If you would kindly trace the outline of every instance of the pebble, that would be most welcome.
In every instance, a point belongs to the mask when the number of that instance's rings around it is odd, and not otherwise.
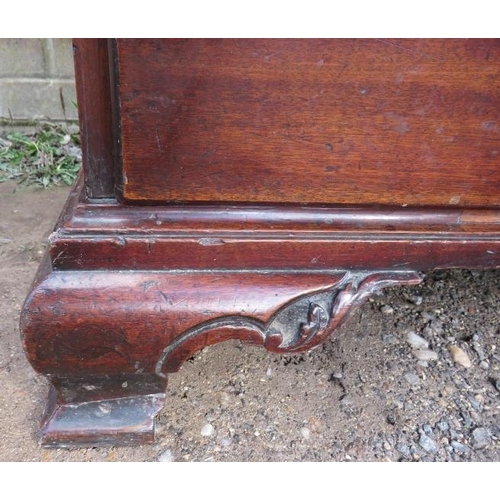
[[[385,305],[380,309],[383,314],[385,314],[389,315],[394,313],[394,309],[390,306],[389,305]]]
[[[408,457],[409,457],[411,453],[408,445],[404,443],[398,443],[396,447],[397,451],[399,451],[403,456]]]
[[[420,378],[416,374],[409,372],[407,372],[404,376],[408,383],[409,383],[412,385],[418,385],[420,382]]]
[[[438,359],[438,355],[434,351],[427,349],[418,349],[414,351],[413,352],[413,353],[417,359],[418,359],[422,361],[427,361],[436,360]]]
[[[437,427],[442,431],[446,431],[449,429],[449,425],[447,421],[445,420],[443,420],[437,423]]]
[[[201,435],[205,437],[209,437],[213,435],[215,431],[214,427],[209,423],[206,423],[202,428],[200,432]]]
[[[226,437],[220,441],[220,443],[223,448],[226,448],[230,446],[232,442],[232,440],[230,438]]]
[[[481,401],[478,400],[477,397],[469,396],[468,399],[473,409],[479,412],[482,411],[482,405]]]
[[[425,434],[422,434],[419,441],[419,445],[427,452],[429,453],[436,454],[439,450],[439,445],[431,438]]]
[[[412,347],[421,349],[419,348],[427,349],[429,345],[428,343],[424,338],[417,334],[413,331],[409,331],[406,337],[407,341]]]
[[[158,462],[173,462],[173,456],[171,450],[167,449],[160,454],[157,459]]]
[[[300,432],[303,438],[307,440],[310,439],[311,435],[311,430],[306,427],[302,427],[300,430]]]
[[[470,449],[467,445],[464,444],[454,440],[455,441],[451,441],[451,445],[454,451],[458,453],[469,454],[471,450]]]
[[[424,311],[423,313],[422,311],[421,317],[423,321],[431,321],[435,319],[435,315],[432,314],[426,311]]]
[[[395,416],[393,416],[395,415],[391,413],[387,415],[387,422],[391,425],[395,425],[397,421]]]
[[[469,357],[465,351],[459,347],[455,345],[449,345],[448,349],[452,357],[454,362],[466,368],[471,368],[472,364]]]
[[[479,427],[474,430],[472,434],[472,444],[474,449],[481,449],[486,447],[491,444],[491,433],[487,428],[483,427]]]
[[[423,297],[421,296],[414,296],[409,298],[410,302],[418,306],[420,306],[421,305],[423,301]]]
[[[422,428],[425,433],[425,434],[429,435],[432,434],[433,431],[431,426],[428,424],[424,424]]]
[[[392,344],[397,342],[397,339],[395,335],[389,334],[385,333],[387,334],[383,334],[382,338],[383,342],[388,344]]]

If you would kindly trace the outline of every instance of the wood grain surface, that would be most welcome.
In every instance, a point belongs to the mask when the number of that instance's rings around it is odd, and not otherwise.
[[[401,40],[291,39],[233,39],[143,40],[117,39],[116,51],[121,117],[124,200],[134,203],[190,201],[328,204],[372,204],[422,206],[500,207],[500,40],[405,39]]]
[[[75,64],[75,72],[79,117],[85,177],[86,194],[91,198],[107,198],[114,197],[115,189],[114,141],[112,128],[110,67],[108,53],[108,39],[74,39],[73,44]]]

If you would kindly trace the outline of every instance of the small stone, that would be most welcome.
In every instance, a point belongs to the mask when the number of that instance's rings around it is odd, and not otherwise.
[[[426,435],[431,435],[433,431],[432,427],[428,424],[424,424],[422,428]]]
[[[391,413],[387,415],[387,422],[391,425],[395,425],[396,423],[396,416],[395,418],[394,414]]]
[[[448,348],[454,362],[466,368],[471,368],[472,364],[469,357],[466,352],[459,347],[455,345],[450,345]]]
[[[422,434],[419,441],[419,445],[427,452],[432,454],[436,454],[439,450],[439,445],[431,438],[425,434]]]
[[[423,349],[427,349],[429,345],[427,341],[424,338],[417,334],[413,331],[409,331],[406,337],[407,341],[412,347],[420,349],[423,348]]]
[[[407,372],[404,376],[407,381],[410,385],[418,385],[420,382],[420,378],[415,373]]]
[[[408,445],[404,443],[398,443],[396,447],[397,451],[399,451],[403,456],[408,457],[409,457],[411,453]]]
[[[416,305],[419,306],[421,305],[423,301],[423,297],[421,296],[414,296],[409,298],[410,302],[411,302]]]
[[[231,401],[231,397],[230,394],[224,391],[220,394],[220,399],[222,403],[228,403]]]
[[[486,447],[491,444],[491,433],[487,428],[483,427],[479,427],[474,430],[472,434],[472,444],[474,449],[481,449]]]
[[[232,442],[232,440],[230,438],[226,437],[220,441],[220,443],[223,448],[226,448],[230,446]]]
[[[173,456],[171,450],[167,449],[160,454],[157,459],[158,462],[173,462]]]
[[[435,316],[432,314],[426,311],[425,311],[421,313],[421,317],[423,321],[431,321],[435,319]]]
[[[443,420],[437,423],[437,425],[438,429],[442,431],[446,431],[449,429],[449,425],[447,421]]]
[[[200,432],[201,435],[205,437],[209,437],[213,435],[215,431],[214,427],[209,423],[206,423],[202,428]]]
[[[394,313],[394,309],[390,306],[389,305],[385,305],[379,310],[384,314],[389,315]]]
[[[434,351],[427,349],[418,349],[414,351],[413,352],[413,353],[418,360],[423,361],[427,361],[436,360],[438,359],[438,355]]]
[[[461,453],[467,455],[471,452],[470,448],[464,444],[454,440],[450,442],[453,449],[456,453]]]
[[[482,403],[477,399],[477,395],[476,397],[469,396],[468,398],[471,405],[473,409],[480,412],[481,410],[482,412]]]
[[[266,372],[266,376],[268,377],[272,377],[272,371],[271,367],[268,367]]]
[[[306,427],[302,427],[300,430],[300,432],[303,438],[307,440],[309,440],[311,436],[311,434],[310,429],[309,429]]]
[[[488,362],[486,361],[481,361],[479,365],[481,369],[488,370],[490,366]]]
[[[384,343],[391,344],[395,343],[397,340],[396,336],[389,334],[385,333],[387,334],[383,334],[382,339]]]

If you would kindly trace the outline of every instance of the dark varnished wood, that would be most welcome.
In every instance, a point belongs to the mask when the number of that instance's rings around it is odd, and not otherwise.
[[[313,274],[292,272],[257,273],[253,271],[244,273],[148,272],[125,273],[84,271],[48,272],[26,300],[21,324],[24,346],[29,360],[36,370],[49,376],[53,387],[47,411],[42,423],[41,442],[48,446],[67,446],[101,444],[127,445],[150,442],[154,435],[154,416],[163,406],[167,374],[178,370],[184,361],[205,346],[231,339],[262,345],[272,352],[293,353],[309,350],[321,342],[345,322],[355,309],[373,293],[387,286],[421,282],[421,277],[413,272],[388,270],[373,272],[325,272]]]
[[[294,238],[272,237],[261,239],[237,236],[208,238],[197,236],[157,238],[152,237],[129,237],[119,236],[107,238],[88,237],[82,246],[82,240],[61,238],[51,249],[55,268],[59,270],[80,269],[104,270],[175,269],[219,270],[258,269],[270,270],[293,269],[314,271],[325,269],[410,269],[428,272],[435,269],[456,268],[494,268],[500,266],[500,234],[483,237],[474,235],[464,238],[446,238],[447,233],[439,235],[407,236],[391,237],[385,234],[359,236],[332,234],[319,238],[302,235]]]
[[[74,39],[73,44],[75,64],[75,72],[82,148],[85,176],[86,193],[91,198],[109,198],[114,196],[115,182],[114,147],[111,110],[111,100],[110,67],[108,57],[108,39]]]
[[[500,239],[499,98],[498,87],[500,48],[495,40],[99,40],[75,40],[85,174],[74,187],[53,234],[46,255],[21,313],[21,331],[26,354],[35,369],[49,378],[52,388],[41,431],[41,443],[47,446],[132,445],[154,440],[154,417],[163,405],[168,374],[178,371],[183,362],[205,346],[231,339],[261,345],[272,352],[292,354],[313,348],[342,326],[368,296],[384,287],[421,282],[423,272],[449,267],[500,268]]]
[[[166,378],[160,379],[155,376],[123,374],[119,376],[94,377],[87,375],[83,377],[71,376],[67,378],[50,376],[51,385],[46,412],[42,420],[40,438],[41,444],[47,447],[66,447],[104,445],[123,445],[127,446],[152,443],[155,437],[154,417],[163,407],[165,402]]]
[[[125,201],[134,202],[204,201],[243,202],[361,204],[488,207],[500,205],[500,120],[500,42],[496,40],[341,40],[337,39],[255,40],[136,40],[120,39],[117,44],[117,64],[120,98]]]

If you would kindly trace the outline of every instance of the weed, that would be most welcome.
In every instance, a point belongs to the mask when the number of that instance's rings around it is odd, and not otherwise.
[[[30,184],[35,184],[45,187],[63,184],[72,185],[81,166],[81,152],[79,146],[79,134],[68,134],[59,126],[51,124],[43,124],[39,130],[34,135],[26,135],[16,132],[8,134],[6,138],[0,138],[0,182],[11,179]]]

